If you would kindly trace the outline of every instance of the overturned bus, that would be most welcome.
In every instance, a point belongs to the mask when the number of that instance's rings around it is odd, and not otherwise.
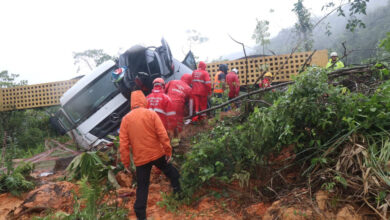
[[[62,134],[67,133],[73,137],[79,146],[85,148],[89,148],[105,142],[111,142],[107,135],[116,135],[119,129],[121,120],[130,110],[130,92],[137,88],[141,88],[145,95],[149,94],[153,86],[152,83],[155,78],[161,77],[167,82],[171,80],[180,79],[183,74],[192,72],[196,67],[195,59],[191,51],[187,54],[183,62],[181,62],[173,58],[168,44],[163,38],[161,41],[162,45],[158,47],[145,47],[138,45],[132,47],[124,53],[120,55],[118,60],[114,61],[107,61],[97,67],[90,73],[79,80],[76,84],[63,94],[60,100],[61,107],[51,121],[55,128]]]

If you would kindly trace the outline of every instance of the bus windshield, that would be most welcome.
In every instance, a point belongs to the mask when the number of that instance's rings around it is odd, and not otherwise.
[[[66,112],[70,118],[75,124],[87,117],[98,109],[104,104],[110,100],[113,96],[119,93],[119,92],[115,86],[111,81],[111,69],[110,69],[97,79],[93,82],[86,88],[81,91],[67,103],[63,107]]]

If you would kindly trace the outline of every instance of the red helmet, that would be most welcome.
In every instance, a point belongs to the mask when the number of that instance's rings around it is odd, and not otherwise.
[[[162,84],[160,85],[165,85],[165,81],[161,78],[156,78],[155,80],[154,78],[153,85],[157,83]]]

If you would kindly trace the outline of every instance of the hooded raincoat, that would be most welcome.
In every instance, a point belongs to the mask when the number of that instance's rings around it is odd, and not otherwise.
[[[195,107],[195,111],[198,112],[207,109],[207,100],[208,96],[211,92],[211,83],[209,74],[206,70],[206,65],[203,61],[199,61],[199,68],[192,73],[192,91]]]
[[[166,84],[166,86],[165,91],[170,98],[171,98],[174,111],[176,112],[176,116],[174,121],[173,122],[174,128],[178,128],[179,132],[182,130],[183,124],[184,113],[185,107],[185,103],[189,100],[191,93],[191,87],[185,82],[181,80],[173,80]]]
[[[165,155],[170,157],[172,154],[172,150],[167,132],[159,116],[153,111],[146,108],[147,102],[145,97],[142,91],[138,90],[131,93],[131,112],[126,115],[122,120],[120,128],[120,152],[121,160],[125,167],[130,166],[130,149],[132,149],[134,164],[137,166],[141,166],[157,159]]]

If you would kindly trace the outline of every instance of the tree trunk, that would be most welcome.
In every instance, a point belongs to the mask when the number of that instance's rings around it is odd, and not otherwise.
[[[8,132],[4,131],[3,143],[2,154],[2,168],[5,164],[5,157],[6,147],[7,133]]]

